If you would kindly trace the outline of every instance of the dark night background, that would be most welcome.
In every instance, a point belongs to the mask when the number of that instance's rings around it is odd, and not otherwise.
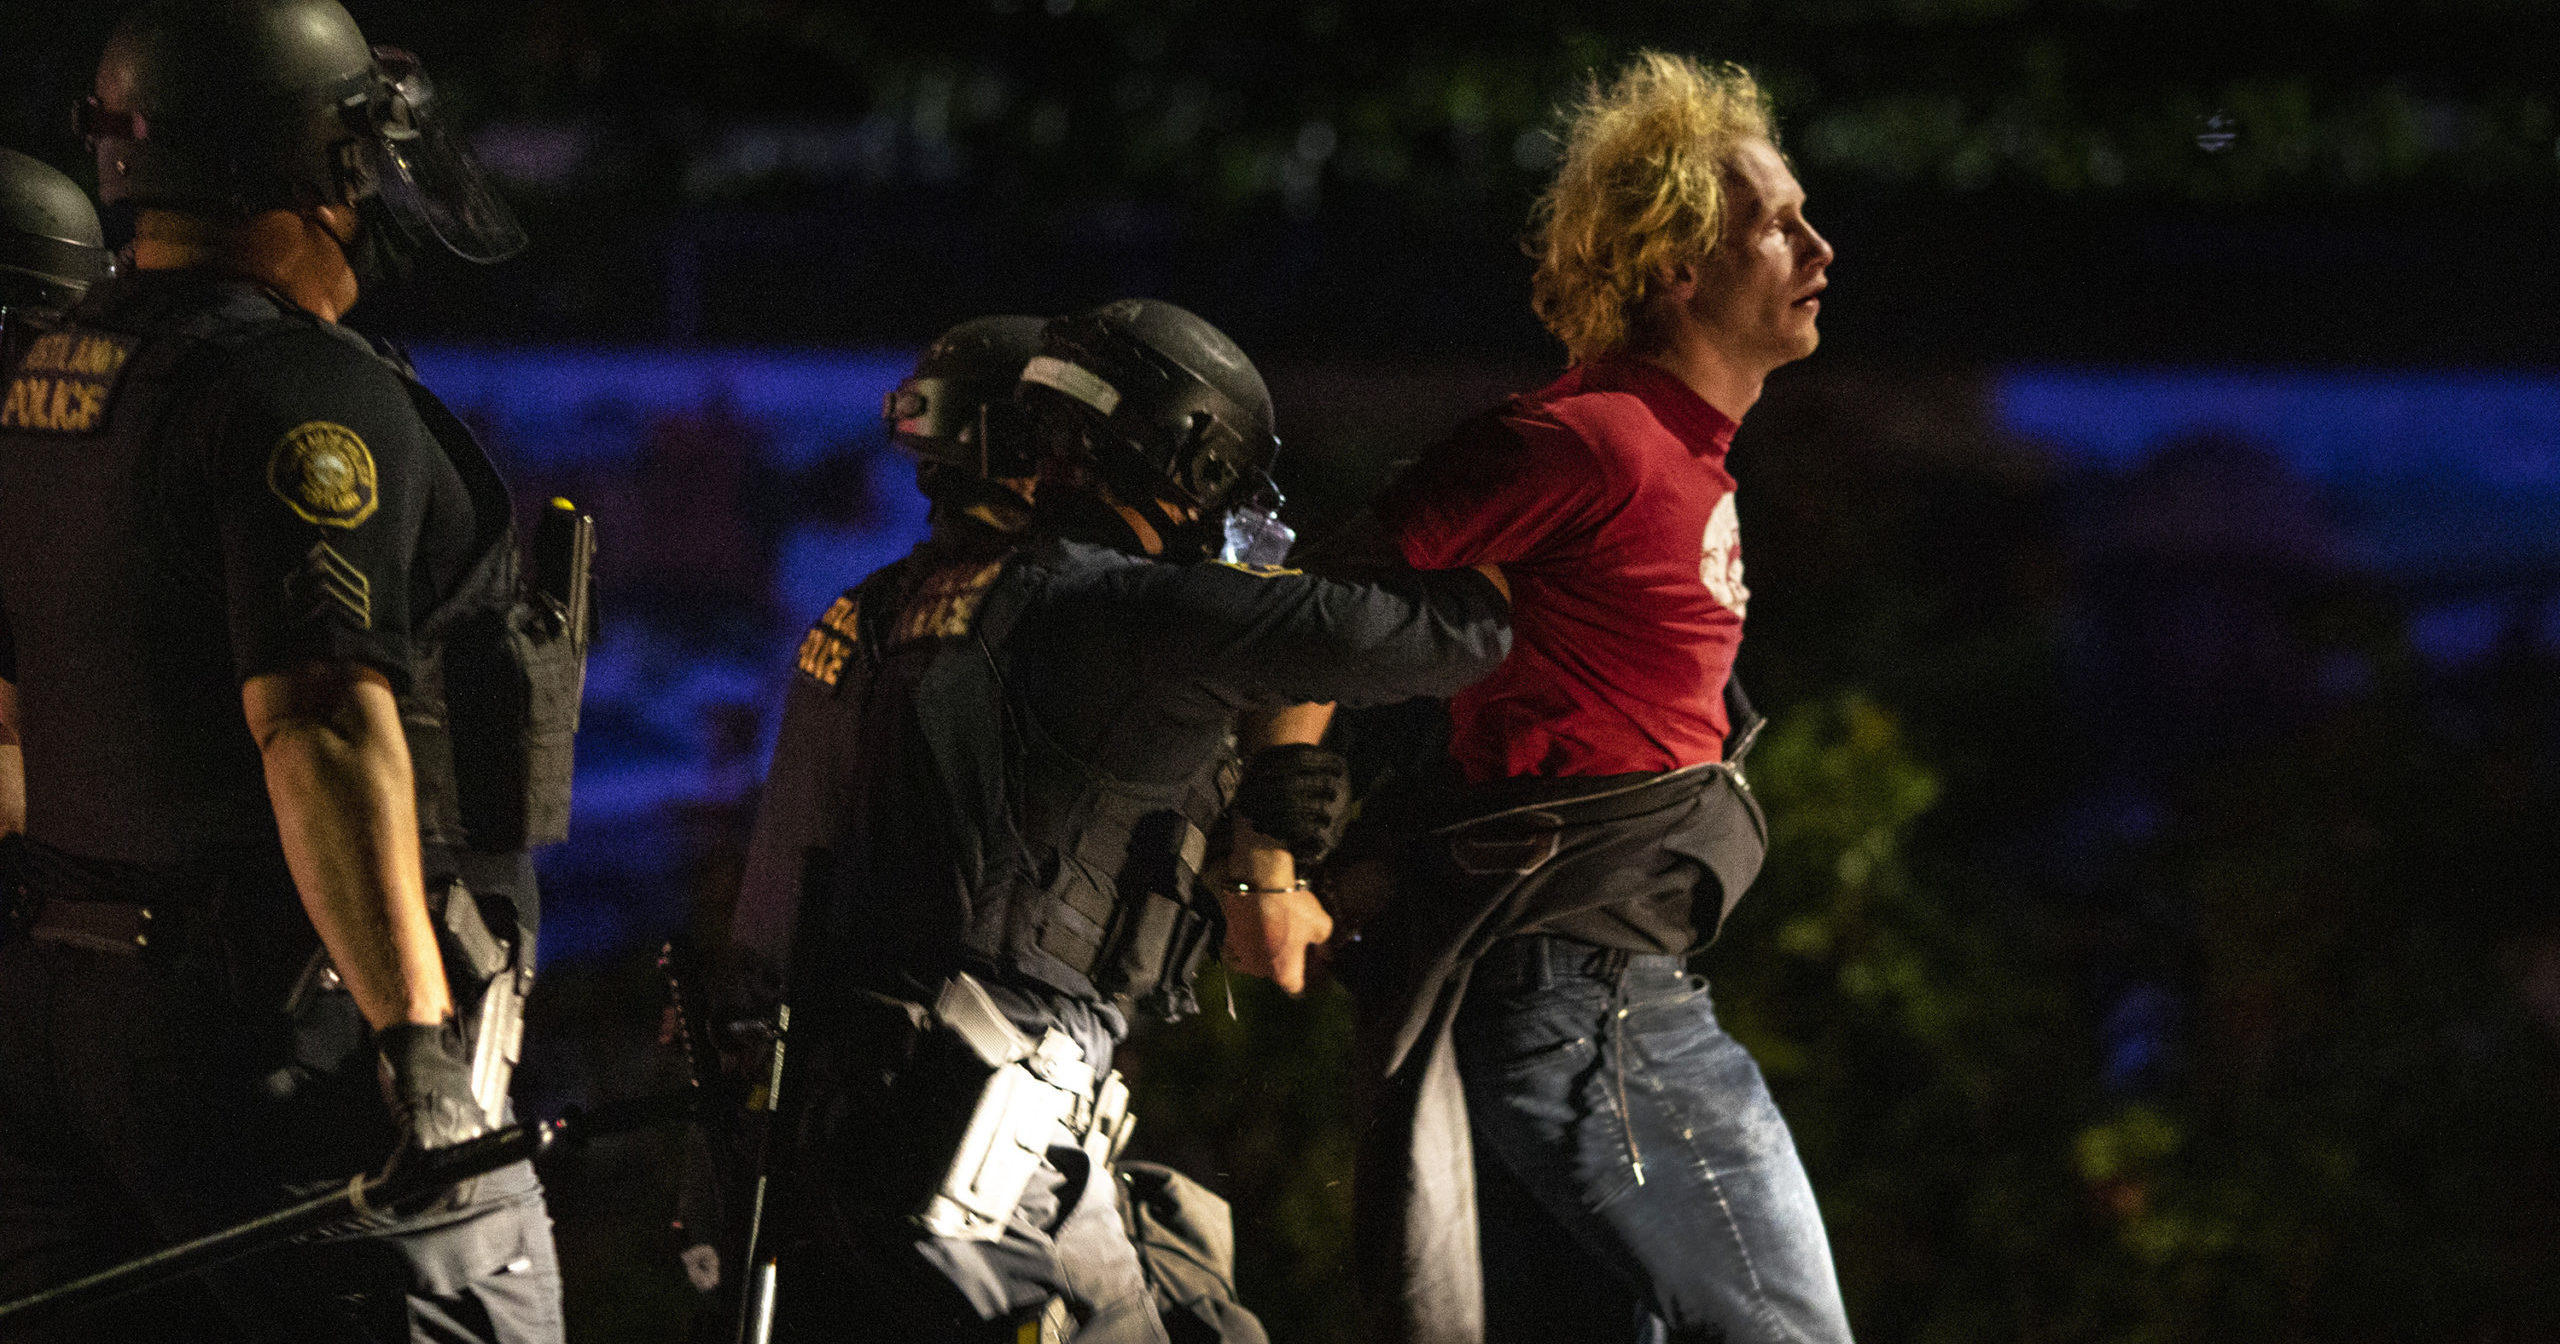
[[[1561,362],[1530,316],[1518,237],[1560,100],[1643,44],[1746,62],[1772,87],[1815,221],[1839,247],[1818,356],[1777,376],[1736,444],[1754,602],[1742,668],[1777,721],[1752,767],[1775,824],[1771,867],[1703,965],[1729,1024],[1762,1058],[1814,1172],[1860,1334],[1875,1341],[2560,1339],[2560,909],[2553,900],[2560,776],[2560,13],[2527,0],[2142,3],[2138,0],[1629,0],[1576,4],[1011,0],[859,6],[804,0],[391,0],[350,5],[373,38],[418,50],[536,237],[526,257],[487,272],[440,266],[352,321],[416,343],[427,380],[483,428],[526,499],[566,492],[599,515],[609,629],[591,675],[575,839],[547,856],[546,965],[518,1099],[529,1112],[670,1083],[651,954],[672,928],[726,911],[794,634],[830,597],[917,534],[922,510],[875,422],[879,394],[935,330],[983,311],[1057,312],[1132,293],[1181,301],[1235,334],[1274,384],[1296,521],[1320,531],[1436,432]],[[1329,987],[1296,1001],[1210,973],[1208,1017],[1137,1040],[1141,1151],[1176,1161],[1236,1201],[1247,1295],[1282,1340],[1348,1340],[1346,1003]],[[672,1144],[644,1136],[551,1167],[576,1339],[678,1340],[693,1306],[666,1229]],[[0,0],[0,138],[90,179],[68,113],[120,6],[95,0]]]

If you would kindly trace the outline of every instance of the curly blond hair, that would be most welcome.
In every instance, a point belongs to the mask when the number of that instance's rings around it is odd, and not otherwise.
[[[1526,248],[1538,262],[1532,289],[1532,308],[1578,364],[1628,346],[1634,323],[1664,266],[1702,258],[1717,246],[1724,228],[1726,170],[1738,146],[1752,139],[1775,141],[1769,99],[1751,74],[1737,64],[1705,65],[1689,57],[1642,51],[1604,88],[1595,77],[1578,104],[1567,110],[1557,177],[1535,204]]]

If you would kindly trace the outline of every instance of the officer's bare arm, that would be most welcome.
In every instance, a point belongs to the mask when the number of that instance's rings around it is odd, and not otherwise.
[[[23,831],[25,824],[25,797],[22,749],[18,732],[18,706],[14,682],[0,679],[0,837]]]
[[[290,671],[255,676],[243,685],[243,708],[263,759],[266,781],[291,870],[309,916],[367,1021],[379,1028],[403,1022],[435,1024],[451,1013],[450,996],[425,905],[411,762],[395,701],[385,677],[370,668],[338,662],[312,662]]]

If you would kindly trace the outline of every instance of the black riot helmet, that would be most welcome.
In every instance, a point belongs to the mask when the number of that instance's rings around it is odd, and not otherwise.
[[[1222,512],[1265,481],[1278,447],[1271,401],[1260,374],[1232,341],[1205,320],[1171,303],[1133,298],[1053,321],[1044,329],[1041,350],[1023,370],[1024,396],[1038,406],[1068,410],[1084,427],[1087,448],[1105,479],[1129,503],[1156,494],[1211,514]]]
[[[10,149],[0,148],[0,307],[33,310],[40,314],[57,314],[75,304],[89,286],[107,275],[110,263],[97,213],[86,195],[71,178],[42,161]]]
[[[894,440],[930,465],[982,479],[1030,477],[1036,470],[1036,457],[1013,394],[1027,362],[1039,352],[1045,318],[1001,314],[968,320],[944,332],[929,345],[913,371],[884,397],[883,416]]]
[[[0,147],[0,366],[11,358],[26,326],[47,326],[78,301],[89,286],[109,274],[109,261],[96,211],[76,183],[46,163],[13,150]]]
[[[1279,496],[1269,474],[1278,449],[1271,399],[1262,378],[1233,340],[1197,315],[1168,302],[1130,298],[1052,321],[1043,332],[1041,352],[1023,368],[1021,395],[1041,422],[1036,432],[1051,446],[1069,438],[1122,503],[1157,515],[1152,521],[1172,552],[1225,550],[1230,558],[1271,559],[1265,554],[1238,554],[1230,512],[1251,516],[1248,532],[1275,529]],[[1160,501],[1194,507],[1199,517],[1186,522],[1165,511]]]
[[[522,250],[525,235],[469,154],[444,124],[432,85],[414,56],[371,46],[338,0],[148,0],[125,17],[109,40],[79,124],[98,155],[101,199],[108,204],[171,209],[222,218],[331,204],[355,206],[365,221],[367,250],[436,241],[467,261],[495,262]]]

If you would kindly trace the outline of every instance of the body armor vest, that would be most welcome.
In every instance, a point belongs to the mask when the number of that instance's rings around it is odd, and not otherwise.
[[[205,278],[178,295],[94,294],[7,383],[19,402],[0,438],[0,580],[16,653],[32,838],[73,854],[171,871],[222,863],[225,853],[273,850],[275,829],[259,755],[243,717],[228,632],[220,553],[210,507],[201,504],[206,450],[222,421],[227,359],[250,343],[317,319],[284,307],[253,285]],[[470,433],[397,362],[387,362],[463,480],[476,515],[472,564],[413,632],[413,683],[399,703],[416,771],[423,841],[452,849],[511,850],[560,838],[565,821],[579,668],[562,624],[520,586],[507,491]],[[53,391],[40,402],[24,389],[45,372]]]
[[[460,471],[479,518],[503,520],[454,592],[428,614],[415,635],[412,684],[399,702],[416,774],[421,837],[428,844],[490,853],[522,850],[565,840],[569,818],[574,740],[582,699],[584,650],[592,632],[571,630],[572,615],[558,596],[531,589],[523,580],[508,491],[469,429],[401,364],[402,382],[423,422]]]
[[[921,554],[887,567],[844,595],[812,632],[801,661],[859,718],[861,746],[848,802],[855,821],[837,865],[835,946],[884,975],[928,980],[963,968],[1174,1019],[1195,1009],[1191,979],[1223,931],[1215,900],[1196,888],[1210,828],[1226,808],[1236,772],[1231,748],[1174,784],[1135,784],[1092,768],[1049,737],[1009,682],[1014,626],[1046,577],[1036,561],[1014,552],[948,560]]]

